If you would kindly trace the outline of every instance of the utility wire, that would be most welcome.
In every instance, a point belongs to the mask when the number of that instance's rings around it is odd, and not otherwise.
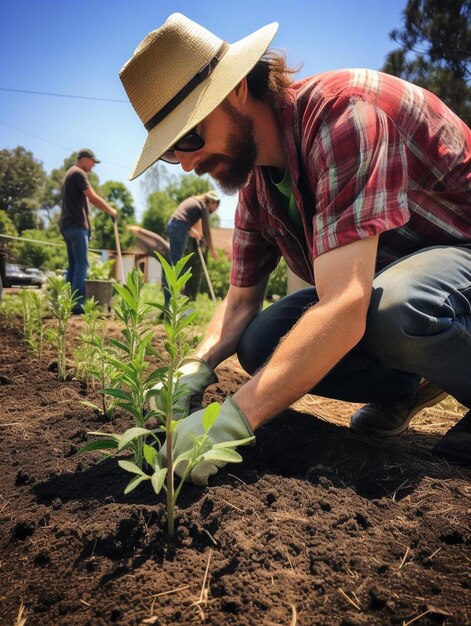
[[[52,242],[23,237],[0,234],[0,238],[3,238],[12,240],[16,240],[26,242],[60,247],[66,247],[65,241],[64,243]],[[87,248],[93,252],[104,252],[107,250],[91,248]]]
[[[0,87],[0,91],[5,91],[31,94],[48,96],[68,98],[88,100],[110,102],[125,103],[129,104],[128,100],[106,98],[94,97],[77,95],[69,94],[65,94],[49,92],[44,92],[29,90]]]
[[[68,147],[51,141],[43,138],[33,133],[24,130],[16,126],[10,124],[1,120],[0,119],[0,123],[13,129],[21,132],[31,136],[35,138],[50,144],[64,149],[66,150],[70,150],[71,153],[74,150]]]
[[[69,151],[74,153],[74,149],[64,145],[53,142],[33,133],[24,130],[16,126],[10,124],[1,120],[0,119],[0,123],[11,128],[18,131],[31,136],[42,141]],[[110,165],[117,167],[124,170],[128,170],[129,167],[102,159],[101,162]]]

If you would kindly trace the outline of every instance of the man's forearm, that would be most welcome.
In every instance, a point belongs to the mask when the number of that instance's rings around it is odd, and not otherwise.
[[[116,210],[112,207],[91,188],[87,188],[89,189],[84,192],[89,200],[96,208],[113,216],[116,216]]]
[[[312,389],[361,338],[364,331],[364,320],[354,307],[339,308],[337,303],[335,307],[318,303],[307,311],[296,325],[282,341],[268,363],[248,382],[235,393],[234,400],[243,413],[254,430],[285,409]]]
[[[235,353],[239,339],[247,326],[260,309],[262,303],[256,299],[250,300],[241,300],[231,297],[230,292],[216,312],[209,325],[204,339],[197,349],[195,355],[204,360],[213,368],[230,356]]]
[[[115,215],[116,211],[105,202],[100,196],[96,195],[93,199],[92,202],[96,208],[111,215]]]

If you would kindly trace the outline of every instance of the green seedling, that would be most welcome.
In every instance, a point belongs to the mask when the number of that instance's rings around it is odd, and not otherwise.
[[[47,299],[49,308],[56,321],[55,335],[57,343],[58,365],[58,376],[60,380],[65,380],[66,376],[66,344],[67,326],[73,310],[79,299],[78,292],[71,293],[71,286],[62,275],[49,275],[48,280]]]
[[[197,314],[188,312],[188,298],[180,294],[190,276],[190,270],[185,269],[189,256],[181,259],[173,268],[161,256],[157,255],[165,272],[170,298],[168,309],[157,303],[145,304],[141,302],[142,279],[137,272],[130,273],[125,286],[114,286],[121,298],[116,313],[125,325],[121,340],[113,340],[114,345],[126,359],[110,359],[121,373],[122,388],[118,389],[105,389],[103,393],[111,395],[118,400],[118,404],[133,415],[135,425],[122,434],[97,432],[89,433],[101,438],[85,445],[80,451],[103,451],[107,456],[128,450],[133,451],[133,459],[119,459],[120,468],[134,475],[124,490],[126,495],[143,482],[150,481],[155,494],[166,491],[168,536],[173,538],[175,528],[174,519],[176,502],[183,486],[194,467],[203,461],[239,462],[243,459],[233,448],[245,442],[228,441],[215,444],[211,441],[210,432],[220,410],[219,404],[213,402],[203,413],[202,420],[204,433],[194,439],[194,444],[192,448],[174,459],[173,444],[180,422],[173,419],[174,404],[185,391],[184,387],[179,381],[178,368],[190,349],[185,339],[185,332]],[[146,376],[147,362],[145,356],[152,351],[150,344],[153,332],[143,329],[142,325],[150,306],[158,308],[162,312],[167,339],[164,344],[166,355],[158,355],[165,365]],[[159,396],[159,409],[149,409],[149,401],[152,396]],[[181,474],[176,489],[174,469],[177,465]],[[164,434],[166,439],[165,450],[161,450],[161,438]]]
[[[23,291],[20,296],[22,305],[23,325],[23,334],[25,340],[33,351],[37,354],[40,361],[42,360],[43,347],[47,340],[51,339],[50,333],[43,323],[43,302],[41,297],[37,292]]]
[[[0,313],[4,318],[6,323],[9,328],[13,328],[15,324],[16,319],[21,316],[22,312],[22,305],[20,300],[16,295],[4,294],[1,302],[0,303]]]
[[[94,371],[97,359],[97,352],[94,343],[96,338],[100,332],[100,315],[99,304],[93,297],[85,300],[83,313],[84,331],[81,337],[80,344],[74,351],[74,356],[75,372],[77,377],[85,382],[88,388],[95,383]]]
[[[23,337],[27,344],[34,350],[35,346],[34,337],[34,316],[32,306],[31,292],[23,290],[20,295],[20,298],[22,310]]]
[[[143,303],[142,298],[143,279],[141,273],[136,269],[127,275],[126,285],[113,285],[119,296],[115,311],[116,315],[123,323],[120,339],[111,339],[110,343],[115,350],[116,356],[107,355],[106,362],[116,370],[115,384],[100,390],[103,394],[111,397],[117,406],[127,411],[133,418],[134,426],[121,435],[105,433],[89,433],[105,437],[104,438],[86,445],[82,450],[110,449],[115,448],[116,450],[131,449],[134,455],[134,463],[141,469],[145,461],[144,448],[147,435],[152,435],[154,445],[159,445],[157,435],[145,428],[147,421],[157,413],[148,406],[148,393],[160,379],[162,372],[157,370],[147,375],[149,364],[146,356],[150,353],[150,343],[154,332],[145,327],[146,316],[151,309],[150,305]],[[111,440],[116,445],[110,445]]]

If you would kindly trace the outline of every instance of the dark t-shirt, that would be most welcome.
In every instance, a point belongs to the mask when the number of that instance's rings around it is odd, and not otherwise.
[[[211,238],[209,223],[209,211],[204,201],[196,197],[193,196],[183,201],[172,214],[172,218],[187,223],[189,230],[200,218],[202,221],[203,236],[206,242],[209,243]]]
[[[67,172],[62,183],[61,192],[61,205],[62,207],[59,225],[61,229],[71,226],[76,226],[90,231],[89,206],[89,202],[84,192],[90,185],[87,174],[84,170],[74,165]]]

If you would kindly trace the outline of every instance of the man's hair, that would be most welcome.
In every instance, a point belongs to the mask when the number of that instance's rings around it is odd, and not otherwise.
[[[256,99],[270,102],[274,104],[282,100],[286,89],[293,83],[293,75],[301,68],[292,68],[288,67],[285,55],[281,52],[273,50],[268,50],[247,76],[248,86],[251,93]]]

